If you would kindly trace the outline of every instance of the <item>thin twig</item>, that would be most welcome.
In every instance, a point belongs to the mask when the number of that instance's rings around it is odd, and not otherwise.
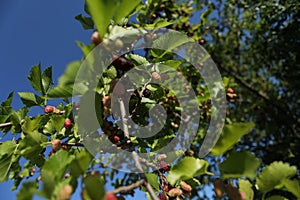
[[[287,105],[277,101],[273,100],[265,93],[256,89],[250,84],[245,81],[240,77],[232,73],[227,69],[220,64],[217,63],[220,68],[228,74],[230,75],[239,83],[244,87],[253,93],[257,96],[261,98],[265,101],[270,103],[271,101],[271,105],[276,108],[281,112],[287,116],[285,117],[287,117],[293,121],[293,123],[297,124],[297,119],[294,118],[292,113],[288,106]],[[297,133],[297,129],[295,130],[294,128],[290,127],[288,127],[295,136]]]
[[[143,179],[141,180],[140,180],[128,186],[122,186],[113,190],[107,192],[115,194],[122,193],[127,193],[145,184],[146,181]]]
[[[79,147],[84,147],[84,144],[80,143],[71,143],[63,142],[62,145],[64,145],[72,147],[72,146]],[[5,142],[0,142],[0,146],[1,145]],[[18,143],[18,141],[14,141],[16,142],[17,145]],[[7,140],[10,141],[12,140]]]
[[[124,103],[122,99],[120,97],[119,101],[120,105],[121,115],[123,125],[123,129],[125,137],[127,137],[129,140],[130,136],[129,134],[128,123],[127,125],[128,120],[126,116],[126,112]]]
[[[144,173],[144,171],[141,165],[140,161],[141,159],[135,151],[132,151],[132,156],[135,162],[135,164],[138,170],[141,174],[140,175],[142,179],[143,181],[144,179],[144,185],[149,193],[152,199],[155,200],[159,200],[155,193],[154,189],[152,188],[151,184],[149,184],[146,177]],[[123,128],[124,134],[129,140],[130,138],[129,129],[128,129],[126,112],[124,102],[122,99],[119,99],[121,114],[123,124]]]
[[[4,123],[0,124],[0,128],[5,128],[3,127],[11,126],[13,124],[10,122],[6,122],[8,123]]]
[[[63,142],[62,145],[70,146],[70,147],[74,146],[79,147],[84,147],[84,144],[80,143],[71,143]]]

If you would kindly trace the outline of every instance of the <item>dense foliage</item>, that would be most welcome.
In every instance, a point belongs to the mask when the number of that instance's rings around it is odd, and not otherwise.
[[[85,12],[75,17],[81,24],[83,28],[95,30],[90,44],[77,43],[83,54],[83,58],[68,65],[64,73],[54,86],[51,66],[42,70],[40,65],[32,66],[28,78],[35,92],[17,92],[25,106],[17,109],[11,107],[12,98],[16,98],[17,94],[11,93],[0,105],[0,129],[3,135],[0,147],[0,181],[14,180],[13,190],[19,189],[18,199],[32,199],[35,194],[48,199],[70,199],[76,190],[80,192],[82,199],[123,199],[130,195],[137,198],[136,190],[144,191],[148,199],[207,199],[211,198],[238,199],[300,199],[300,179],[299,172],[300,164],[299,89],[298,78],[300,74],[299,46],[300,40],[300,4],[297,0],[279,1],[252,1],[232,0],[226,1],[150,0],[142,2],[138,0],[100,0],[96,1],[85,0]],[[170,51],[144,48],[140,51],[129,51],[123,55],[114,54],[110,57],[113,61],[100,77],[96,87],[92,87],[92,78],[99,73],[97,66],[86,71],[79,83],[76,77],[88,56],[100,43],[111,50],[133,45],[139,39],[164,46],[170,43],[169,37],[161,39],[157,33],[139,36],[138,29],[167,28],[182,32],[203,46],[211,56],[221,73],[227,101],[226,118],[222,133],[208,155],[202,158],[198,154],[205,138],[214,107],[209,89],[199,71],[188,62]],[[180,92],[188,88],[183,84],[169,88],[159,83],[183,76],[191,86],[197,97],[197,105],[201,111],[197,134],[188,149],[177,150],[170,154],[151,155],[177,137],[184,115],[184,106],[180,100]],[[139,131],[134,129],[125,130],[120,128],[124,123],[122,107],[123,101],[113,102],[113,92],[123,96],[126,92],[126,80],[133,78],[125,73],[132,69],[149,71],[142,78],[137,76],[133,77],[142,83],[131,95],[129,103],[129,111],[132,121],[142,126],[149,124],[149,110],[158,104],[167,110],[165,124],[157,134],[148,138],[138,138]],[[149,153],[149,157],[154,157],[155,162],[149,163],[132,153],[137,170],[141,172],[151,167],[152,172],[118,174],[118,170],[108,167],[112,164],[123,163],[124,157],[116,155],[108,160],[93,156],[84,144],[88,140],[107,141],[108,146],[97,147],[96,151],[105,151],[110,148],[132,152]],[[96,93],[94,100],[97,106],[90,111],[96,113],[102,132],[89,125],[91,119],[85,114],[80,118],[83,103],[90,92]],[[123,33],[134,39],[125,42],[115,37]],[[178,47],[183,40],[172,40],[172,48]],[[32,107],[40,107],[40,112],[36,115],[31,115]],[[80,102],[72,101],[73,94],[80,95]],[[181,158],[175,162],[170,162],[171,156]],[[167,73],[165,65],[170,66],[174,71]],[[116,105],[121,109],[114,110],[111,105]],[[82,130],[80,123],[87,124]],[[109,191],[104,190],[108,188],[115,188]],[[81,89],[79,93],[73,91]]]

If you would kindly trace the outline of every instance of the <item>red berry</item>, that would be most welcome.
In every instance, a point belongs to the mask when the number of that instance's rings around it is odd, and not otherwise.
[[[51,113],[54,111],[54,107],[52,106],[46,106],[44,109],[44,111],[46,114]]]
[[[160,193],[158,196],[159,200],[166,200],[167,199],[164,193]]]
[[[119,200],[117,198],[113,193],[107,192],[105,195],[105,200]]]
[[[61,147],[64,151],[65,149],[66,151],[67,147],[66,145],[62,145]]]
[[[72,121],[68,118],[67,117],[64,123],[64,127],[67,129],[72,127]]]
[[[120,136],[119,138],[116,134],[113,138],[115,142],[119,142],[120,140]]]
[[[231,88],[229,88],[228,87],[227,92],[233,94],[234,92],[235,91]]]
[[[49,152],[48,157],[52,156],[55,152],[56,154],[56,151],[52,149],[50,153]]]
[[[170,185],[166,184],[163,186],[163,190],[166,192],[169,192],[170,188]]]
[[[165,171],[169,171],[170,167],[169,166],[165,161],[161,160],[160,163],[160,168],[161,168]]]

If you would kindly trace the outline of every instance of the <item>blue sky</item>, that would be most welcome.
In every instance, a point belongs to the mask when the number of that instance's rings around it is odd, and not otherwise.
[[[75,16],[83,12],[84,0],[53,0],[49,1],[41,0],[0,0],[0,64],[1,68],[0,79],[0,102],[7,98],[8,94],[12,91],[18,92],[23,91],[32,91],[30,84],[27,80],[27,76],[30,70],[31,66],[41,63],[43,69],[51,65],[53,66],[53,77],[56,82],[58,77],[62,74],[67,64],[71,61],[81,59],[82,55],[81,51],[76,45],[75,41],[79,40],[85,43],[90,42],[90,36],[92,31],[83,30],[79,22],[74,19]],[[12,181],[4,183],[0,183],[1,199],[7,199],[11,200],[15,199],[16,192],[11,192]],[[16,93],[13,102],[13,106],[16,110],[21,107],[20,101]]]

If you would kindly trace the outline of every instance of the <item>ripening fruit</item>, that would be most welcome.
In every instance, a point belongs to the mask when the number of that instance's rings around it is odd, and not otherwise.
[[[200,39],[199,43],[200,41],[200,44],[203,44],[207,41],[204,39]]]
[[[56,153],[56,151],[52,149],[50,153],[49,151],[48,157],[49,157]]]
[[[115,141],[116,142],[120,142],[120,137],[116,135],[113,137],[114,142]]]
[[[229,88],[228,87],[227,92],[233,94],[234,92],[235,91],[231,88]]]
[[[56,139],[51,142],[52,148],[54,151],[57,151],[61,149],[62,145],[62,144],[61,140],[57,139]]]
[[[68,173],[66,173],[64,177],[65,178],[69,178],[71,175]]]
[[[56,200],[66,200],[70,199],[71,195],[72,195],[73,189],[71,185],[65,185],[61,190],[58,196],[57,196]]]
[[[44,109],[44,111],[46,114],[51,113],[54,111],[54,107],[52,106],[46,106]]]
[[[151,91],[149,89],[145,89],[143,92],[143,96],[147,98],[151,96]]]
[[[156,158],[160,161],[163,160],[167,158],[167,155],[165,154],[161,154]]]
[[[122,49],[124,47],[124,43],[123,42],[121,39],[117,38],[114,42],[115,47],[118,49]]]
[[[173,197],[177,197],[181,195],[183,194],[181,193],[183,193],[181,189],[177,188],[173,188],[168,192],[168,196]]]
[[[180,182],[181,189],[182,189],[187,192],[191,192],[192,191],[192,187],[190,185],[183,181]]]
[[[222,180],[218,179],[215,179],[213,182],[214,187],[214,191],[215,191],[217,197],[219,198],[223,197],[223,196],[225,192],[225,186]]]
[[[104,96],[102,99],[103,105],[106,107],[110,108],[111,106],[111,97],[109,96]]]
[[[94,32],[91,37],[91,41],[96,45],[100,44],[101,42],[101,40],[100,36],[98,32]]]
[[[107,192],[105,195],[105,200],[119,200],[117,198],[113,193]]]
[[[114,55],[112,56],[113,60],[112,65],[116,67],[116,69],[124,70],[128,70],[134,67],[133,63],[131,61],[117,55]]]
[[[160,74],[156,72],[152,72],[152,79],[157,82],[160,82],[161,80],[161,78]]]
[[[227,97],[231,99],[235,98],[237,95],[234,93],[227,93]]]
[[[64,127],[67,129],[71,128],[73,124],[72,125],[72,121],[68,118],[67,117],[64,123]]]
[[[160,168],[161,168],[165,171],[169,171],[170,167],[165,161],[161,160],[160,163]]]
[[[163,193],[161,193],[157,196],[159,200],[167,200],[166,195]]]
[[[170,192],[169,191],[171,187],[170,185],[166,184],[163,186],[163,190],[166,192]]]
[[[238,188],[237,188],[232,184],[230,182],[230,184],[226,186],[226,191],[230,199],[237,200],[246,200],[246,196],[243,192],[238,190]]]

